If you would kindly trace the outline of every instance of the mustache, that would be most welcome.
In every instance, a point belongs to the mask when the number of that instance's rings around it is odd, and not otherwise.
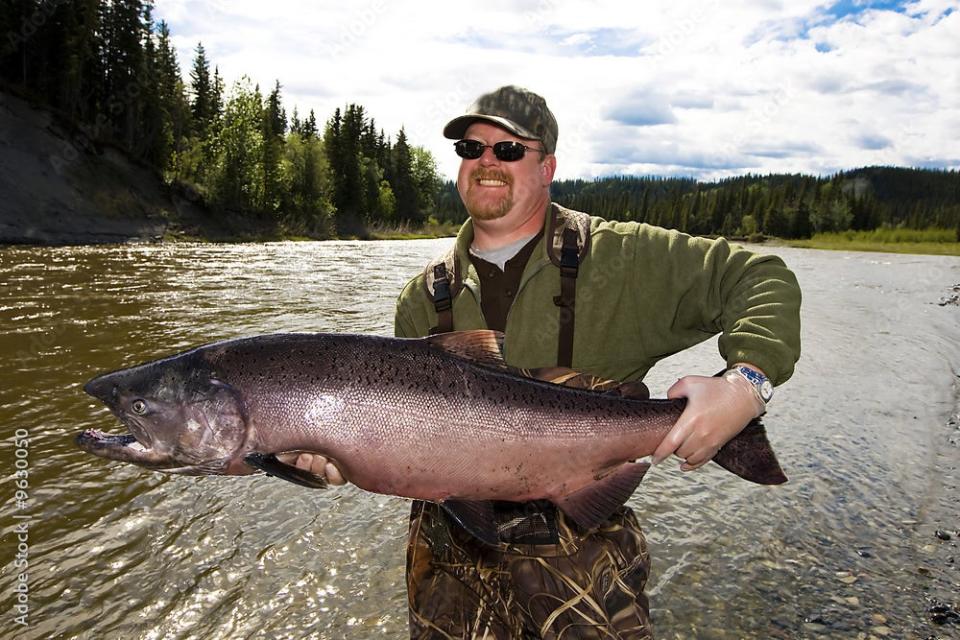
[[[495,169],[485,168],[478,168],[471,174],[470,179],[473,182],[483,179],[494,179],[503,181],[508,185],[513,184],[510,176]]]

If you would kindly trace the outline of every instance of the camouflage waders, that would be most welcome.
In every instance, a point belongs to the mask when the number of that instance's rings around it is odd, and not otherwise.
[[[414,502],[407,553],[407,581],[411,638],[504,639],[548,638],[557,640],[588,639],[650,639],[651,633],[647,599],[643,593],[651,564],[644,536],[631,509],[622,506],[603,526],[584,535],[566,522],[561,511],[547,510],[551,518],[555,514],[558,540],[555,544],[503,543],[494,548],[479,541],[450,520],[436,504]]]

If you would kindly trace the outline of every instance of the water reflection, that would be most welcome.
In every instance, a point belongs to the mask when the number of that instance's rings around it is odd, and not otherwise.
[[[403,562],[407,501],[345,488],[314,493],[270,478],[173,478],[93,458],[72,447],[72,435],[88,426],[118,430],[107,411],[82,393],[81,384],[92,375],[213,340],[280,331],[391,332],[394,300],[403,283],[451,241],[443,241],[294,243],[3,250],[0,254],[0,354],[0,418],[5,476],[13,469],[13,432],[19,428],[30,432],[30,626],[21,637],[157,638],[326,637],[403,636],[406,626]],[[944,471],[960,463],[956,448],[945,447],[948,415],[956,410],[953,379],[960,366],[960,310],[935,303],[960,277],[960,260],[948,258],[780,250],[801,279],[804,292],[804,356],[794,380],[780,390],[767,418],[772,440],[792,482],[780,488],[761,488],[714,469],[683,475],[666,464],[651,474],[633,498],[653,546],[654,570],[650,588],[659,638],[748,638],[849,637],[887,627],[892,637],[924,637],[928,630],[923,596],[943,585],[915,570],[937,554],[928,524],[957,497],[944,494]],[[650,374],[650,387],[661,394],[679,374],[715,372],[719,365],[715,340],[667,361]],[[4,503],[3,562],[14,558],[15,506],[8,490]],[[0,588],[11,595],[15,569],[7,563],[0,574]]]

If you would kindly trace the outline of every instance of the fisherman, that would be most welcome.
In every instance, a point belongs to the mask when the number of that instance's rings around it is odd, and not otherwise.
[[[396,303],[395,334],[412,338],[443,331],[488,328],[504,332],[504,355],[509,364],[523,368],[564,367],[614,381],[639,381],[657,361],[720,333],[719,350],[728,367],[722,376],[684,376],[667,391],[668,398],[686,397],[686,409],[653,456],[655,464],[675,454],[685,472],[699,468],[765,408],[774,387],[790,378],[799,353],[800,292],[795,277],[778,257],[754,254],[720,239],[708,240],[645,224],[610,222],[551,203],[550,186],[557,168],[558,124],[542,96],[515,86],[505,86],[482,96],[442,130],[461,159],[457,187],[470,217],[460,230],[454,248],[407,284]],[[495,547],[475,539],[433,503],[414,502],[406,557],[411,638],[652,638],[645,587],[650,567],[648,547],[633,511],[623,506],[601,527],[583,531],[548,503],[498,503],[496,513],[501,543]],[[337,468],[322,457],[303,454],[296,465],[326,475],[334,485],[344,481]],[[560,381],[584,379],[555,368]]]

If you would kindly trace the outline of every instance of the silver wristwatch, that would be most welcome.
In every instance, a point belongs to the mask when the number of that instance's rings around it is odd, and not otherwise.
[[[765,405],[772,399],[774,390],[773,386],[769,379],[763,374],[756,370],[745,366],[738,366],[729,369],[725,375],[730,375],[735,374],[747,380],[753,387],[757,395]]]

